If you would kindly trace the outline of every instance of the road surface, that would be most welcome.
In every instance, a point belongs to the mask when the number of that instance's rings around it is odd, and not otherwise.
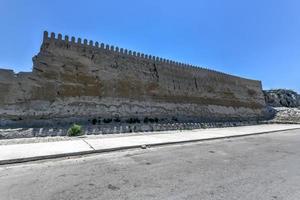
[[[164,199],[175,200],[179,199],[200,200],[235,200],[239,199],[248,200],[300,200],[300,130],[290,131],[254,136],[203,142],[181,145],[177,145],[86,156],[67,159],[59,159],[14,165],[0,166],[0,200],[59,200],[98,199],[108,200],[125,199],[135,200],[150,199]]]

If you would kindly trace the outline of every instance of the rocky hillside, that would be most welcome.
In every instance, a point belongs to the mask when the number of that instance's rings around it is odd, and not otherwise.
[[[276,90],[268,90],[264,91],[265,99],[268,106],[269,111],[273,114],[273,119],[269,122],[278,123],[300,123],[300,95],[295,92],[291,90],[278,89]]]
[[[291,90],[279,89],[275,90],[265,90],[264,93],[266,102],[269,106],[276,107],[300,107],[300,95],[295,92]]]

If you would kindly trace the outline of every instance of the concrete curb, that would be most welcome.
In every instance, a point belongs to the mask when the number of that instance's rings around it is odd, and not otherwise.
[[[148,144],[138,145],[133,145],[120,147],[103,149],[97,150],[93,150],[76,152],[59,154],[40,156],[23,158],[4,160],[0,160],[0,165],[4,165],[22,163],[33,161],[61,158],[66,157],[70,157],[86,155],[90,154],[105,153],[125,150],[142,148],[142,146],[150,147],[154,147],[170,145],[181,144],[199,142],[204,141],[208,141],[222,139],[234,138],[252,136],[257,135],[268,134],[272,133],[290,131],[295,130],[299,130],[300,128],[291,128],[289,129],[281,130],[269,131],[261,132],[257,133],[243,134],[228,136],[224,136],[209,138],[205,138],[199,139],[189,140],[170,142],[165,142]]]

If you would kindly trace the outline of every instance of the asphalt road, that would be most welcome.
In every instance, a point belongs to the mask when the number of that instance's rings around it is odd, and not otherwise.
[[[238,199],[247,200],[300,200],[300,130],[255,136],[179,145],[111,153],[95,155],[84,157],[45,161],[16,165],[0,166],[0,200],[39,200],[48,199],[54,200],[101,199],[105,200],[128,199],[138,200],[149,199],[166,199],[175,200],[179,199],[212,200],[234,200]]]

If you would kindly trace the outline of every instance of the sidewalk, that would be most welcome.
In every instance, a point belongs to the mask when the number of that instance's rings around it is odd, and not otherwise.
[[[54,158],[87,154],[105,152],[150,146],[154,146],[170,144],[182,143],[225,138],[236,137],[259,134],[281,131],[287,130],[300,129],[300,125],[268,124],[270,125],[260,125],[236,127],[220,128],[204,129],[177,131],[167,131],[152,133],[128,134],[115,136],[90,136],[59,141],[50,142],[28,143],[23,143],[4,145],[0,145],[0,164],[6,164],[31,161],[37,160]]]

